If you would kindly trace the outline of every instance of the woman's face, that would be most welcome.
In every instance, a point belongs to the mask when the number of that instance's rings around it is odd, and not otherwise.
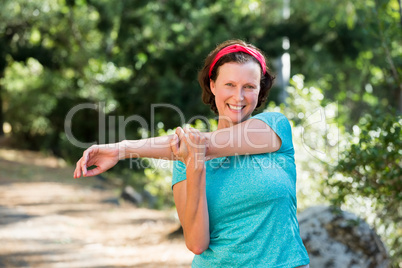
[[[226,63],[219,67],[217,81],[210,80],[210,88],[215,97],[215,100],[219,115],[218,129],[228,127],[232,124],[238,124],[249,118],[256,107],[260,90],[261,68],[256,62],[250,61],[243,64],[232,62]]]

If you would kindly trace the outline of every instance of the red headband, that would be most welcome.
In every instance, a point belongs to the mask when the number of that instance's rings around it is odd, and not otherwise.
[[[248,48],[240,45],[234,44],[236,45],[231,45],[224,48],[219,51],[215,57],[210,67],[209,72],[209,77],[211,77],[212,71],[217,61],[223,56],[227,54],[238,52],[244,52],[250,55],[251,55],[258,60],[262,68],[263,74],[265,74],[266,70],[266,65],[265,60],[261,53],[260,53],[256,50],[252,48]]]

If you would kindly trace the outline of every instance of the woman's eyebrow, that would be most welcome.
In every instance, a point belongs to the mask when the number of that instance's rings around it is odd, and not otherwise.
[[[228,80],[224,80],[224,83],[236,83],[234,84],[240,83],[231,79],[226,79]],[[245,82],[244,85],[250,85],[257,86],[257,84],[253,82]]]
[[[244,84],[246,85],[250,85],[254,87],[258,87],[256,86],[258,85],[252,82],[248,82]]]

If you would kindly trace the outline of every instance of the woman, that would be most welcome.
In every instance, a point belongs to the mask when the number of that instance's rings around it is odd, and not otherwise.
[[[81,177],[81,170],[85,176],[91,176],[104,171],[115,165],[119,159],[129,157],[133,152],[139,157],[167,158],[177,160],[174,164],[172,184],[175,203],[184,234],[187,247],[196,254],[192,263],[192,267],[308,267],[309,259],[305,248],[300,237],[296,213],[296,175],[291,130],[288,120],[280,113],[261,113],[251,118],[252,112],[265,101],[274,79],[266,65],[264,56],[256,47],[238,40],[224,42],[209,54],[199,75],[199,82],[203,90],[203,101],[211,106],[212,110],[219,115],[218,129],[210,133],[201,133],[194,129],[183,129],[178,127],[174,135],[135,141],[123,141],[113,148],[94,146],[85,151],[83,157],[79,160],[73,177]],[[86,171],[88,165],[97,165],[94,170]],[[151,146],[153,142],[164,146]]]

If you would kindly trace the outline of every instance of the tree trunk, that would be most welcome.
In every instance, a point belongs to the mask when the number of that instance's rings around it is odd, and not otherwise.
[[[0,83],[0,137],[3,137],[4,136],[3,125],[4,121],[3,110],[3,100],[2,95],[3,89]]]
[[[402,1],[401,0],[397,1],[399,2],[399,7],[400,19],[401,27],[402,25]]]
[[[402,83],[400,83],[399,86],[398,107],[399,112],[402,113]],[[399,8],[400,22],[402,28],[402,0],[397,1],[399,2]]]

